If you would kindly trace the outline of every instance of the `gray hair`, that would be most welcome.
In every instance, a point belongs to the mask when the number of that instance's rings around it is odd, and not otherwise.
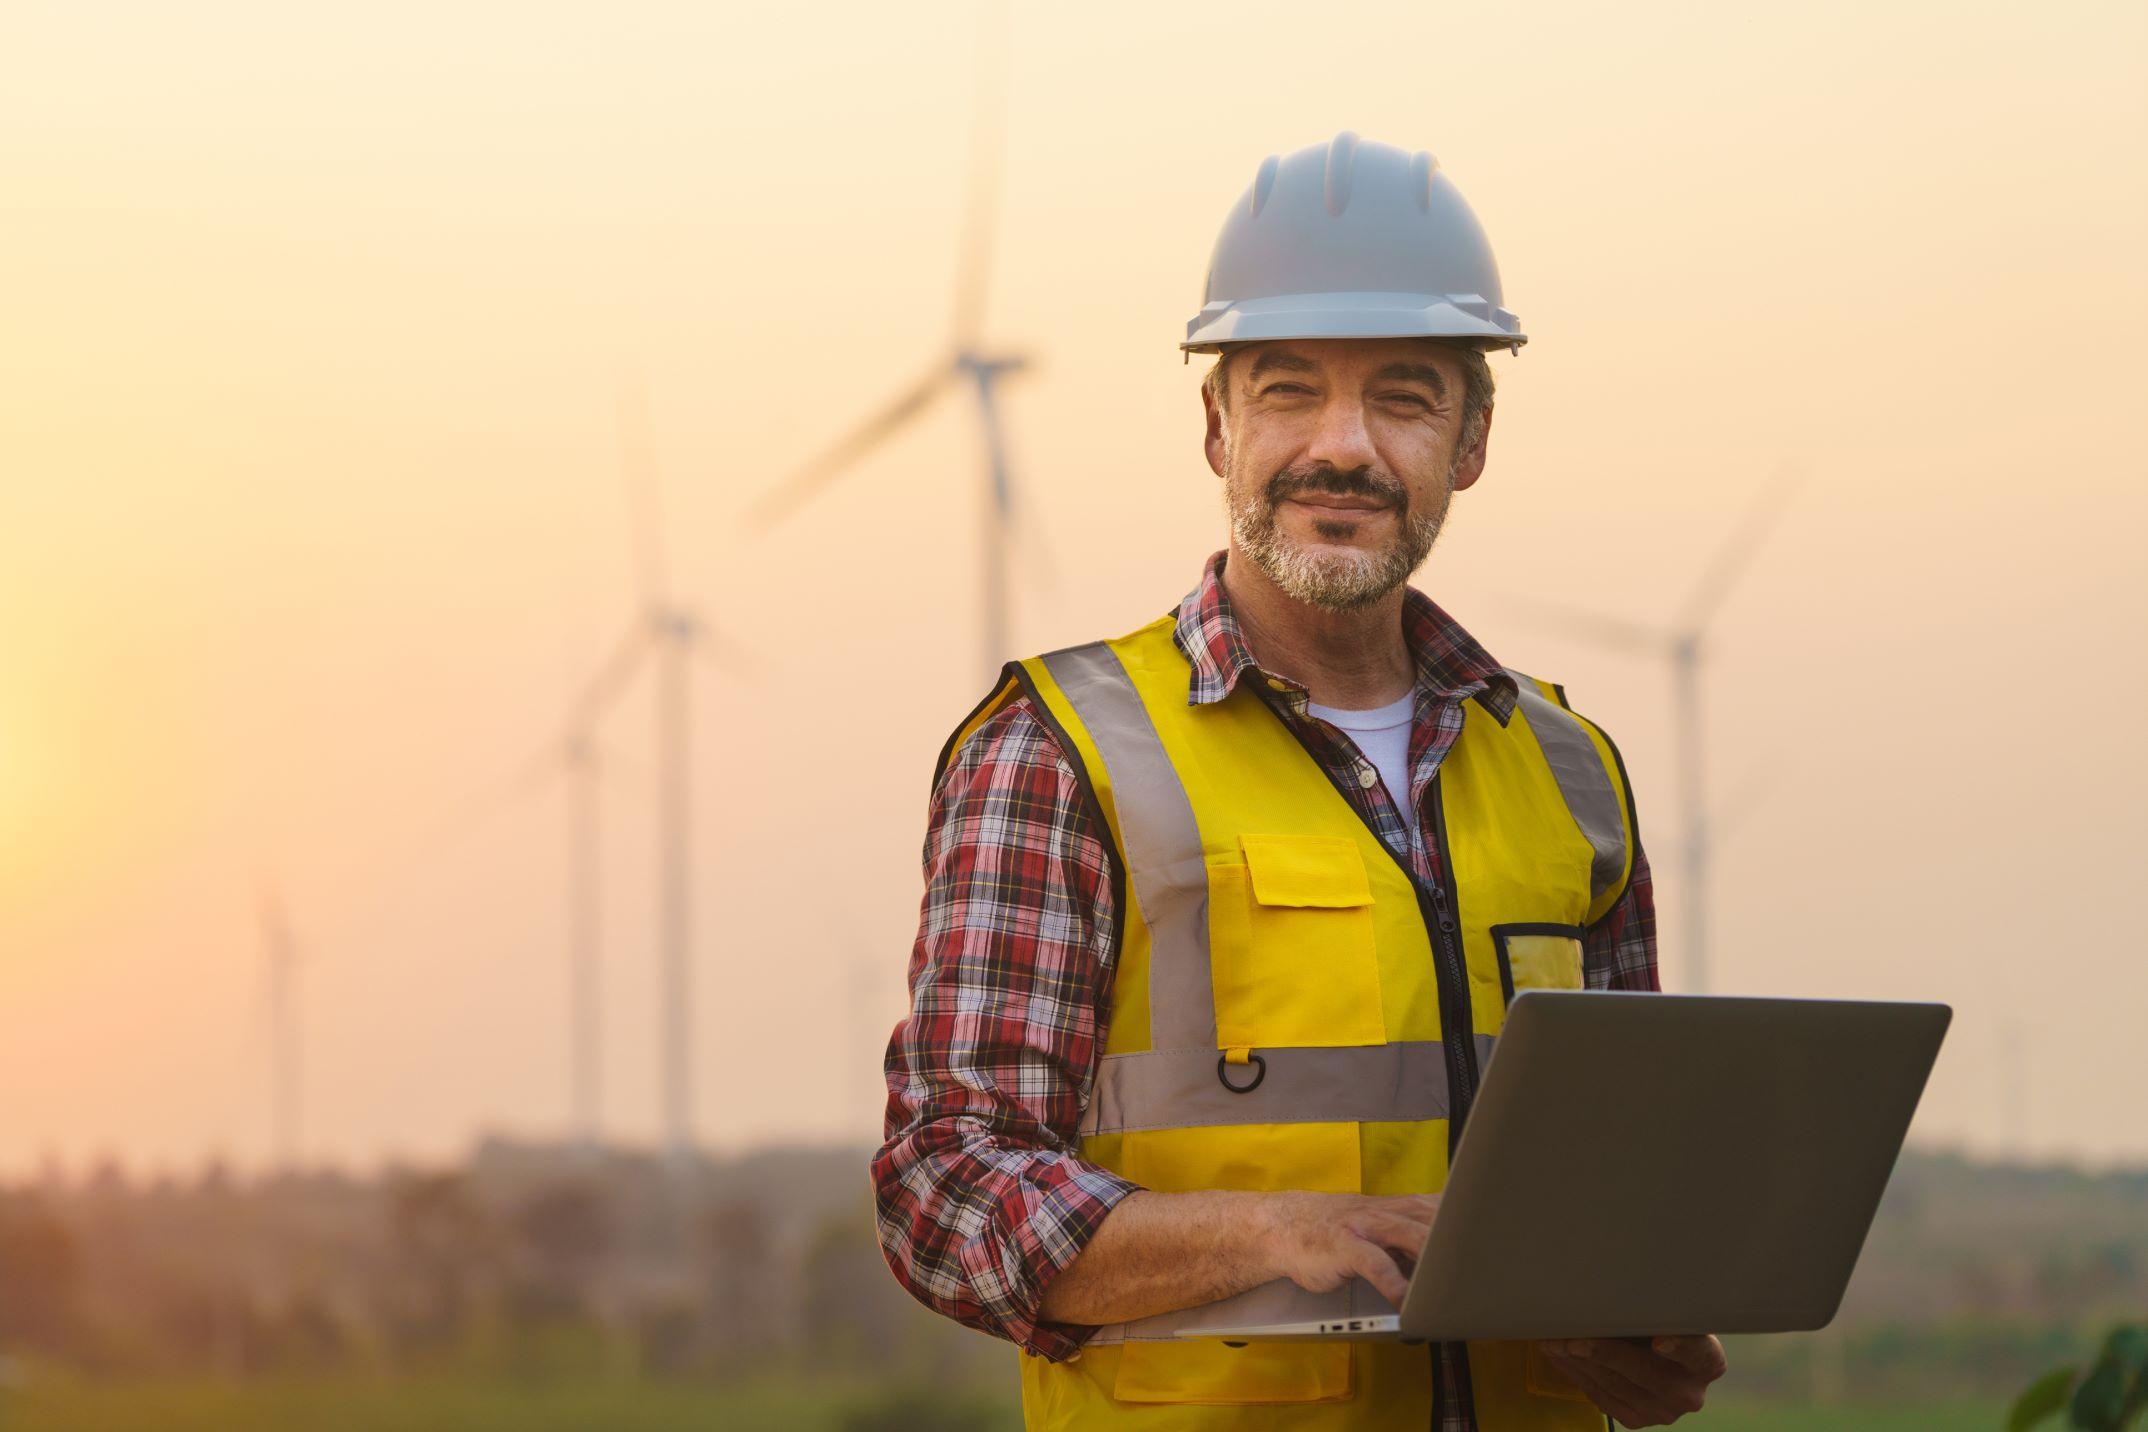
[[[1455,355],[1463,368],[1464,384],[1461,433],[1456,455],[1469,451],[1482,436],[1486,415],[1495,400],[1495,381],[1483,351],[1473,344],[1426,339]],[[1228,413],[1229,386],[1224,375],[1232,350],[1225,348],[1203,379],[1203,387],[1221,412]]]

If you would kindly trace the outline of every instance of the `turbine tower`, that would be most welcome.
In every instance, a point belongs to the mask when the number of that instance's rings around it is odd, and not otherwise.
[[[575,1142],[587,1156],[600,1149],[602,873],[601,804],[606,764],[598,734],[603,721],[653,658],[655,684],[656,882],[658,1081],[664,1145],[676,1168],[690,1164],[693,1146],[691,976],[693,963],[691,677],[695,659],[717,664],[713,647],[734,663],[739,657],[691,608],[671,594],[667,581],[645,383],[632,373],[621,384],[617,408],[622,483],[630,513],[638,597],[636,610],[595,672],[570,700],[561,733],[535,757],[524,783],[562,778],[566,787],[565,945],[568,998],[568,1096]]]
[[[602,1146],[601,1109],[602,1066],[601,1007],[602,881],[601,800],[604,777],[603,753],[596,736],[602,717],[629,684],[639,659],[641,642],[638,630],[631,629],[570,705],[564,731],[543,763],[555,767],[566,783],[566,915],[568,979],[569,1106],[575,1143],[585,1156],[593,1156]]]
[[[601,1149],[601,1033],[600,1010],[601,873],[599,761],[592,728],[580,723],[568,734],[562,753],[567,778],[568,840],[567,914],[569,979],[570,1105],[574,1143],[586,1158]]]
[[[980,657],[988,685],[1009,655],[1007,552],[1017,511],[1000,403],[1002,382],[1030,366],[1026,355],[986,348],[981,333],[995,234],[1003,148],[1006,45],[1004,6],[985,6],[979,32],[967,207],[958,252],[950,343],[915,382],[764,494],[749,511],[749,522],[766,529],[808,500],[853,463],[901,429],[945,389],[967,385],[976,395],[982,454]]]
[[[1526,601],[1521,603],[1580,639],[1600,646],[1667,659],[1670,671],[1682,825],[1686,957],[1690,992],[1706,993],[1710,983],[1710,934],[1713,837],[1705,792],[1704,725],[1702,717],[1702,678],[1708,630],[1737,580],[1742,577],[1772,530],[1803,477],[1789,469],[1763,489],[1690,592],[1676,619],[1666,627],[1632,622],[1598,613]]]
[[[653,658],[655,687],[656,811],[657,873],[655,907],[659,964],[658,1069],[663,1140],[675,1170],[689,1167],[694,1149],[692,975],[694,956],[691,675],[694,660],[711,660],[715,632],[697,613],[673,594],[668,583],[645,382],[635,373],[622,384],[618,407],[623,480],[632,517],[639,609],[577,708],[568,733],[569,759],[593,771],[592,734],[605,709],[634,682],[645,660]],[[590,902],[570,909],[570,928],[594,927],[595,872],[594,795],[587,794],[572,804],[582,810],[570,839]],[[593,977],[589,1009],[576,1017],[578,1028],[586,1025],[594,1059]]]

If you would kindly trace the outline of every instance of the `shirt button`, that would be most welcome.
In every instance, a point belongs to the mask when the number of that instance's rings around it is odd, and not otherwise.
[[[1267,684],[1273,691],[1282,692],[1289,690],[1289,685],[1286,681],[1275,678],[1267,678]]]
[[[1370,789],[1379,778],[1376,770],[1368,766],[1361,766],[1358,771],[1357,780],[1361,788]]]

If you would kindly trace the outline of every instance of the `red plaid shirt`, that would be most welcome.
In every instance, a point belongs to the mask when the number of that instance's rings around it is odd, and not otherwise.
[[[872,1163],[881,1246],[898,1279],[934,1310],[1056,1361],[1074,1354],[1093,1329],[1038,1320],[1043,1287],[1084,1248],[1112,1207],[1136,1186],[1076,1155],[1077,1131],[1101,1057],[1115,963],[1112,837],[1087,816],[1073,765],[1023,695],[984,721],[949,762],[932,795],[923,853],[926,891],[909,969],[912,1013],[896,1028],[887,1053],[886,1140]],[[1245,677],[1329,770],[1381,838],[1427,884],[1443,878],[1420,819],[1406,821],[1345,732],[1310,714],[1304,686],[1260,669],[1245,643],[1220,580],[1226,553],[1216,553],[1178,609],[1174,640],[1191,664],[1188,704],[1220,701]],[[1513,680],[1465,630],[1414,588],[1403,604],[1404,638],[1418,668],[1410,749],[1412,799],[1421,815],[1432,778],[1463,727],[1463,702],[1474,699],[1504,723],[1517,703]],[[1584,970],[1590,987],[1658,988],[1650,873],[1636,842],[1632,879],[1620,902],[1587,933]]]

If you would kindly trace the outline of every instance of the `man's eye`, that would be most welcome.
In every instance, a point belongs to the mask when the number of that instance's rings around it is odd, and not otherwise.
[[[1279,383],[1270,385],[1264,390],[1264,394],[1305,394],[1311,391],[1302,385]]]
[[[1423,398],[1416,394],[1404,393],[1392,393],[1385,396],[1388,401],[1400,402],[1414,405],[1421,408],[1429,406]]]

